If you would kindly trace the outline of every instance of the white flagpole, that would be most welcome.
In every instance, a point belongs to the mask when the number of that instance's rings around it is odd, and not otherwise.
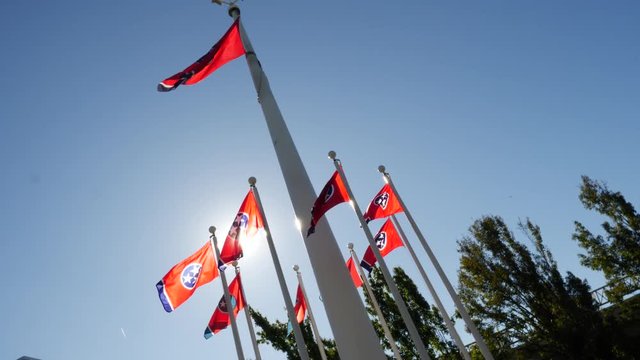
[[[327,360],[327,358],[322,340],[315,321],[304,285],[299,267],[298,265],[294,265],[292,269],[296,272],[299,284],[303,295],[307,310],[309,319],[313,330],[316,341],[322,360]],[[297,323],[297,317],[291,320]]]
[[[256,185],[256,177],[249,177],[249,182],[251,190],[255,197],[258,208],[263,221],[265,231],[268,245],[277,275],[282,294],[284,299],[289,319],[291,321],[298,352],[302,360],[309,360],[309,356],[307,351],[302,332],[298,323],[297,323],[291,298],[283,273],[282,269],[271,234],[266,216],[265,215]]]
[[[457,309],[461,315],[467,327],[472,334],[483,356],[488,360],[494,360],[494,359],[484,340],[469,315],[452,285],[443,270],[434,254],[426,241],[426,240],[410,213],[394,185],[389,174],[383,165],[379,165],[378,169],[383,175],[385,182],[389,184],[392,190],[396,196],[408,220],[435,268],[451,297]]]
[[[429,290],[444,321],[446,326],[461,354],[465,360],[472,360],[467,350],[445,309],[430,280],[429,280],[425,271],[418,259],[411,245],[402,228],[393,214],[391,218],[394,225],[397,229],[402,241],[407,248]]]
[[[240,290],[243,298],[245,302],[245,307],[244,311],[246,318],[254,351],[256,356],[256,360],[261,360],[261,355],[259,350],[254,328],[250,313],[250,306],[248,303],[244,289],[244,286],[240,286]],[[232,263],[235,269],[236,276],[240,275],[240,269],[238,265],[238,262],[234,260]]]
[[[329,157],[333,162],[336,169],[341,177],[361,226],[364,231],[371,248],[376,258],[388,286],[391,292],[402,317],[405,323],[419,355],[421,359],[430,359],[429,355],[417,329],[410,315],[407,307],[383,258],[378,248],[371,232],[355,199],[341,166],[340,160],[336,158],[336,153],[330,150]]]
[[[306,226],[310,223],[312,206],[316,199],[316,194],[271,90],[266,75],[263,71],[242,23],[240,23],[240,33],[246,52],[246,58],[271,138],[289,194],[306,248],[323,301],[325,309],[341,358],[346,359],[366,358],[372,360],[386,360],[383,350],[379,347],[378,339],[358,294],[352,284],[336,240],[325,218],[316,225],[316,232],[310,237],[306,237]],[[229,14],[235,19],[239,17],[240,11],[236,5],[229,8]]]
[[[353,243],[349,243],[348,247],[351,256],[353,260],[359,275],[361,277],[363,285],[368,295],[375,310],[384,333],[386,338],[390,345],[394,354],[396,360],[402,360],[401,355],[384,317],[378,302],[369,283],[367,278],[364,273],[359,260],[353,248]]]
[[[223,287],[226,309],[230,319],[237,355],[239,360],[245,360],[235,317],[234,311],[235,309],[231,301],[231,297],[229,291],[228,285],[225,274],[223,270],[219,270],[221,280]],[[218,262],[220,258],[220,252],[217,245],[217,239],[215,235],[216,226],[209,226],[209,232],[211,233],[211,237],[212,245],[215,251],[216,257],[216,266],[218,266]]]

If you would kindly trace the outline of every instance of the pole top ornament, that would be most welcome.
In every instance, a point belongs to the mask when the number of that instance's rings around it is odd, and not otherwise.
[[[294,271],[297,272],[299,271],[299,266],[298,265],[294,265],[293,268]]]
[[[328,156],[329,158],[333,160],[335,159],[337,155],[336,152],[332,150],[333,151],[329,151]]]
[[[209,228],[209,232],[214,236],[215,236],[216,227],[214,226],[210,226]]]
[[[348,249],[351,250],[353,249],[354,245],[354,244],[350,242],[349,244],[348,242]]]
[[[254,186],[256,184],[257,180],[255,177],[251,176],[248,180],[248,181],[250,185],[250,186]]]

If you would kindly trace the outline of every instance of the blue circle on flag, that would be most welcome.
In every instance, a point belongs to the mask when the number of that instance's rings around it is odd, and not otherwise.
[[[228,309],[226,305],[225,297],[224,294],[220,301],[218,307],[222,312],[227,313],[228,311]],[[230,294],[230,298],[232,307],[231,308],[235,309],[237,302],[235,298],[232,294]]]
[[[202,265],[198,263],[192,263],[185,267],[181,275],[181,283],[186,289],[191,290],[194,288],[201,273]]]

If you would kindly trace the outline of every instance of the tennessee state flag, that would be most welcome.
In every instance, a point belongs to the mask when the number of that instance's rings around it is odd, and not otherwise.
[[[348,261],[347,259],[346,265],[348,269],[353,282],[357,289],[363,285],[362,280],[359,275],[352,257],[349,257]]]
[[[256,235],[258,231],[264,227],[264,223],[261,215],[253,192],[250,190],[242,203],[227,235],[220,255],[221,265],[243,257],[242,242]]]
[[[198,287],[210,282],[216,278],[219,274],[215,259],[210,242],[208,242],[198,250],[198,251],[174,266],[156,285],[159,297],[164,309],[168,312],[173,311],[188,299],[195,291]]]
[[[164,80],[158,84],[157,90],[161,92],[167,92],[173,90],[182,84],[189,85],[195,84],[202,80],[219,68],[225,64],[245,54],[246,52],[241,40],[239,28],[239,17],[219,41],[204,55],[194,63],[182,71]]]
[[[294,312],[296,315],[296,319],[298,323],[302,323],[304,320],[306,313],[307,309],[307,305],[305,301],[304,295],[300,286],[301,285],[298,285],[296,297],[296,300],[294,308]]]
[[[396,229],[390,219],[387,220],[376,235],[374,239],[379,250],[382,256],[385,256],[398,247],[404,246]],[[371,272],[373,266],[377,261],[371,247],[369,246],[366,251],[361,262],[361,266],[369,272]]]
[[[311,211],[312,217],[310,226],[307,233],[307,237],[315,231],[315,227],[320,218],[330,209],[339,204],[350,200],[348,193],[340,176],[337,170],[335,171],[331,178],[323,188],[315,202]]]
[[[403,211],[403,210],[396,196],[392,190],[389,184],[385,184],[382,188],[369,204],[363,216],[367,222],[373,220],[390,216]]]
[[[245,301],[242,295],[242,287],[240,273],[234,279],[229,286],[229,290],[231,301],[231,306],[227,305],[225,300],[225,296],[223,295],[210,320],[207,327],[204,332],[205,339],[208,339],[225,328],[230,324],[230,319],[228,311],[229,307],[233,308],[234,317],[246,306]]]

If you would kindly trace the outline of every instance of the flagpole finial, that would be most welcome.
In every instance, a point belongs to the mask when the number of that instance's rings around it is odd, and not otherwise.
[[[331,160],[335,160],[336,156],[337,156],[336,152],[332,150],[333,151],[329,151],[328,156]]]
[[[293,266],[293,270],[296,272],[299,272],[299,267],[297,264]]]
[[[385,174],[386,170],[386,167],[383,165],[379,165],[378,167],[378,171],[381,173]]]
[[[210,226],[209,228],[209,232],[214,236],[215,236],[216,227],[214,226]]]
[[[251,186],[255,186],[255,185],[257,181],[257,179],[255,177],[251,176],[248,180],[248,181],[250,185]]]
[[[348,242],[348,248],[349,250],[353,250],[354,244],[350,242],[349,244]]]

